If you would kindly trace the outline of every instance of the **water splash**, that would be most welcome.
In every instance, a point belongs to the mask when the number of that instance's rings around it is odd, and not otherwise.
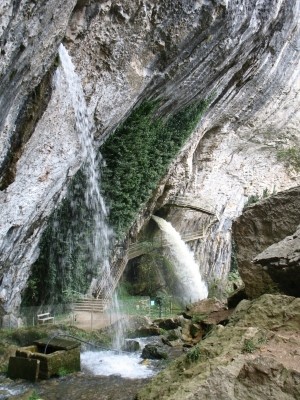
[[[122,316],[120,315],[118,298],[116,293],[112,294],[112,288],[114,288],[114,279],[111,271],[109,259],[109,252],[110,244],[113,238],[113,232],[109,227],[107,221],[108,212],[103,198],[99,189],[100,181],[100,172],[98,166],[101,165],[102,159],[100,153],[96,154],[93,142],[92,126],[89,119],[83,91],[80,79],[76,72],[70,56],[64,46],[60,45],[59,50],[59,54],[61,65],[67,85],[70,98],[74,111],[77,131],[82,151],[84,161],[82,169],[86,179],[85,201],[87,208],[91,211],[92,219],[90,228],[92,241],[89,245],[91,261],[94,265],[98,265],[97,278],[93,279],[91,285],[89,292],[95,296],[110,299],[113,312],[117,320],[121,320]],[[114,345],[120,349],[124,341],[124,329],[123,324],[119,321],[118,327],[115,331]]]
[[[104,351],[98,352],[86,351],[81,354],[81,364],[84,370],[95,375],[108,376],[117,374],[124,378],[135,379],[142,379],[152,377],[155,373],[154,369],[147,365],[142,364],[140,354],[136,353],[130,354],[117,354],[111,351]]]
[[[180,286],[180,294],[185,303],[193,302],[207,298],[208,294],[207,287],[201,276],[199,267],[194,258],[193,254],[185,243],[181,238],[180,235],[170,223],[160,217],[152,216],[152,217],[162,231],[174,263],[174,267]]]
[[[92,127],[88,115],[87,108],[81,83],[79,77],[76,73],[71,59],[65,47],[61,44],[59,48],[59,56],[69,92],[65,94],[70,96],[75,115],[76,129],[80,143],[84,161],[82,169],[86,178],[85,202],[92,215],[92,224],[91,228],[93,233],[91,236],[93,241],[90,245],[90,250],[93,263],[101,265],[102,270],[100,271],[102,275],[106,275],[108,280],[110,279],[109,251],[109,247],[112,237],[112,233],[106,221],[108,212],[99,189],[100,178],[100,174],[98,166],[101,164],[102,158],[99,153],[97,157],[93,142]],[[58,68],[58,75],[60,71]]]

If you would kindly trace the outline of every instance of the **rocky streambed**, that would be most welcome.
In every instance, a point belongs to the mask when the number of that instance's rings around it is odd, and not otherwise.
[[[56,400],[66,399],[99,400],[133,400],[139,390],[149,382],[149,379],[126,379],[116,375],[106,376],[94,376],[83,373],[77,373],[64,377],[51,379],[46,381],[42,381],[34,384],[19,382],[12,383],[2,376],[0,387],[0,400],[8,399],[25,400],[31,399]]]
[[[130,375],[131,364],[125,360],[123,367],[126,374],[117,369],[108,371],[109,377],[97,369],[101,363],[105,363],[104,355],[99,352],[92,355],[85,352],[86,360],[80,363],[83,371],[34,383],[22,381],[11,381],[3,375],[0,380],[0,400],[11,399],[24,400],[39,398],[45,400],[63,399],[106,400],[152,400],[156,399],[169,400],[217,399],[232,400],[299,400],[300,393],[300,298],[276,294],[266,294],[254,300],[242,300],[234,310],[228,310],[222,303],[215,299],[208,299],[195,304],[181,315],[174,318],[156,320],[138,328],[139,332],[157,334],[144,348],[141,363],[149,373],[142,375]],[[111,354],[107,354],[108,359],[120,367],[121,363]],[[87,359],[91,362],[89,368],[86,363]],[[95,356],[94,365],[90,359]],[[128,352],[125,357],[130,357]]]

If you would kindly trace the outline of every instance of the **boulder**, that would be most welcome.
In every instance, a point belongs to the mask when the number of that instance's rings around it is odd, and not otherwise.
[[[131,339],[127,339],[124,344],[122,348],[123,351],[130,352],[135,352],[139,350],[140,350],[140,343],[136,340]]]
[[[159,345],[157,345],[147,344],[143,349],[141,357],[144,359],[158,359],[156,360],[163,359],[167,359],[168,357],[167,353],[162,350]]]
[[[186,307],[186,311],[183,315],[188,318],[192,316],[199,315],[199,316],[203,315],[204,316],[217,311],[221,310],[226,309],[226,306],[219,300],[215,298],[208,298],[192,304]]]
[[[293,235],[287,237],[281,241],[270,246],[261,253],[256,256],[254,260],[255,264],[261,265],[282,292],[292,296],[300,297],[300,226]]]
[[[153,321],[154,324],[158,326],[162,329],[167,330],[175,329],[181,325],[181,323],[179,319],[175,318],[168,318],[164,319],[158,319]]]
[[[245,295],[251,299],[258,297],[263,294],[281,291],[288,295],[294,295],[298,292],[295,284],[293,284],[293,274],[295,279],[299,281],[297,270],[298,257],[297,252],[299,232],[297,231],[300,219],[300,188],[299,186],[272,196],[246,209],[242,215],[233,223],[233,235],[236,245],[236,253],[238,264],[238,269],[245,286]]]

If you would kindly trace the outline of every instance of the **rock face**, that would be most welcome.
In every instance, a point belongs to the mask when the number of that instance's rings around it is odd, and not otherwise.
[[[248,297],[254,298],[264,293],[277,289],[282,290],[287,294],[299,296],[299,267],[298,254],[299,250],[298,241],[298,228],[300,217],[299,209],[300,203],[299,196],[300,192],[300,188],[297,187],[273,196],[255,205],[248,208],[235,222],[233,226],[233,233],[237,248],[237,257],[239,272],[245,284],[245,290]]]
[[[300,324],[299,313],[300,299],[287,296],[264,295],[254,301],[243,300],[233,314],[228,325],[224,327],[219,326],[205,339],[183,356],[175,361],[164,371],[156,377],[136,396],[140,400],[147,400],[159,398],[163,400],[206,399],[214,400],[220,398],[225,400],[266,399],[295,400],[299,398],[300,392],[299,380],[300,374],[299,332]]]
[[[299,261],[300,259],[299,255],[300,249],[300,231],[298,226],[297,231],[291,236],[287,237],[281,241],[272,245],[261,253],[254,259],[254,263],[261,265],[265,268],[272,279],[284,293],[300,297],[300,265]]]
[[[278,148],[298,145],[299,107],[299,51],[299,9],[297,0],[265,0],[258,2],[252,0],[203,2],[178,0],[166,3],[158,1],[77,1],[68,1],[16,2],[5,0],[0,7],[1,23],[0,29],[1,61],[0,79],[1,131],[0,154],[1,175],[0,210],[1,314],[15,313],[20,303],[20,294],[25,287],[31,265],[37,256],[37,246],[47,218],[63,195],[68,180],[80,166],[82,156],[74,126],[72,109],[62,94],[64,88],[55,86],[51,98],[41,105],[26,139],[21,139],[22,126],[29,120],[30,108],[22,119],[28,96],[34,97],[34,93],[46,72],[51,70],[59,43],[65,35],[65,40],[83,84],[95,135],[100,141],[129,114],[135,104],[146,98],[161,99],[160,115],[174,113],[193,100],[211,97],[211,108],[197,131],[183,149],[156,191],[148,212],[160,207],[173,193],[195,194],[206,199],[216,207],[220,222],[211,232],[208,241],[217,238],[219,243],[204,263],[206,271],[213,262],[215,271],[226,271],[230,254],[230,222],[241,210],[245,197],[266,188],[272,190],[276,179],[276,191],[291,186],[298,180],[293,171],[277,164],[276,153]],[[136,234],[144,223],[146,216],[142,211],[131,234]],[[192,247],[201,255],[206,244],[195,242]],[[225,245],[226,251],[219,251]]]

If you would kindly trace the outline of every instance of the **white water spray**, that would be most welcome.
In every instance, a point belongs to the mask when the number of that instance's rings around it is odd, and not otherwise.
[[[193,302],[207,298],[208,294],[207,287],[201,276],[198,266],[194,258],[193,254],[185,243],[181,238],[180,235],[170,223],[160,217],[152,216],[155,221],[163,233],[165,239],[173,260],[175,272],[181,288],[181,295],[185,303]]]
[[[149,378],[154,375],[155,371],[149,366],[141,363],[142,360],[139,353],[125,354],[127,353],[116,354],[116,352],[110,351],[106,351],[96,352],[88,351],[81,354],[81,363],[83,370],[94,375],[106,376],[119,374],[122,378],[139,379]]]
[[[86,181],[85,202],[92,215],[92,243],[90,243],[90,250],[92,262],[102,267],[98,273],[106,276],[108,281],[111,278],[109,260],[109,244],[112,238],[112,232],[109,228],[106,220],[108,213],[99,189],[100,175],[98,167],[102,160],[100,153],[97,158],[93,142],[92,126],[89,119],[83,91],[80,79],[76,72],[71,59],[65,47],[61,44],[59,48],[59,55],[64,76],[67,83],[68,91],[65,95],[69,96],[74,110],[75,116],[76,128],[82,151],[82,155],[84,160],[83,171],[86,177]],[[58,79],[62,69],[57,70]]]
[[[107,218],[108,212],[99,189],[100,181],[100,172],[98,168],[102,160],[100,153],[97,158],[93,142],[92,126],[89,119],[83,91],[80,79],[76,72],[71,59],[67,51],[61,43],[59,49],[59,55],[64,75],[68,88],[68,92],[75,114],[76,128],[81,146],[84,160],[83,167],[83,171],[86,177],[87,186],[85,193],[85,201],[88,208],[91,212],[92,218],[90,229],[92,230],[92,242],[90,246],[91,259],[94,264],[98,266],[98,278],[93,280],[91,285],[90,292],[105,298],[112,300],[112,306],[114,315],[119,322],[116,324],[114,344],[116,348],[121,348],[124,340],[124,324],[122,324],[122,316],[120,315],[118,299],[116,294],[111,293],[114,279],[111,272],[109,260],[109,247],[110,243],[113,238],[113,234],[107,223]],[[57,74],[61,73],[59,68]]]

